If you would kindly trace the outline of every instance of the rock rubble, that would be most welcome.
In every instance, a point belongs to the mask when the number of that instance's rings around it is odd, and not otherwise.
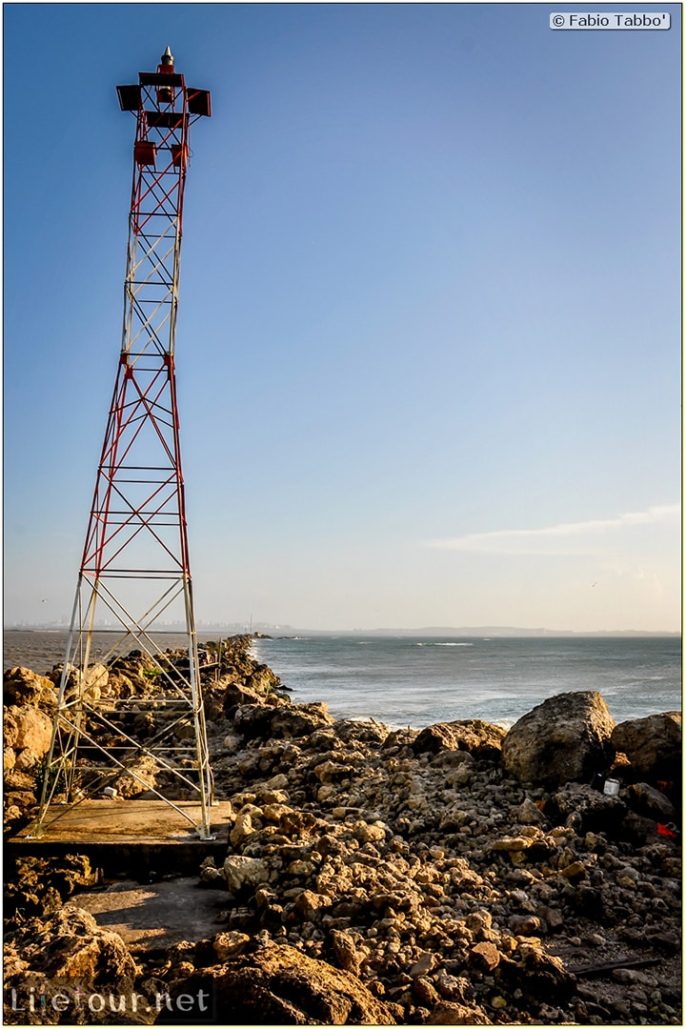
[[[198,873],[198,889],[218,889],[227,897],[224,926],[208,928],[207,940],[174,947],[153,959],[142,954],[117,957],[123,981],[133,990],[153,980],[173,997],[206,988],[213,995],[217,1022],[293,1024],[680,1024],[680,857],[675,825],[681,783],[663,754],[676,748],[674,713],[663,716],[665,747],[640,748],[640,728],[615,726],[599,693],[563,694],[540,705],[508,731],[476,720],[394,731],[375,721],[334,720],[322,704],[294,704],[286,697],[273,673],[250,658],[247,638],[236,640],[227,674],[204,687],[212,765],[219,795],[232,803],[223,866],[207,859]],[[30,910],[9,920],[7,941],[16,977],[19,960],[50,978],[28,943],[40,932],[58,953],[71,954],[61,900],[68,898],[74,876],[54,882],[43,898],[33,869],[15,869],[13,911],[31,893]],[[154,688],[139,655],[99,674],[98,689]],[[31,681],[31,689],[10,698],[40,712],[46,706],[45,686]],[[590,783],[596,772],[621,778],[619,796],[608,796]],[[105,945],[98,929],[77,920],[74,926],[97,947]],[[88,881],[88,870],[77,863],[72,873]],[[148,1020],[164,1021],[169,1015],[153,1012]]]

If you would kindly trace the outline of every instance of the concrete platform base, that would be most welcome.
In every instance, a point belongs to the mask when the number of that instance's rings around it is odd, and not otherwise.
[[[197,878],[180,878],[141,886],[131,881],[118,883],[96,891],[74,895],[71,901],[91,913],[100,926],[117,932],[131,949],[149,951],[167,947],[184,940],[191,942],[214,936],[226,927],[226,911],[229,905],[227,892],[199,887]]]
[[[161,801],[149,800],[86,800],[71,807],[54,806],[48,813],[40,836],[33,835],[31,825],[7,841],[8,852],[15,857],[20,855],[57,856],[67,854],[86,854],[96,867],[123,872],[147,879],[156,865],[163,874],[195,872],[205,856],[213,855],[219,865],[226,853],[230,807],[229,802],[221,802],[212,808],[212,840],[202,840],[195,829],[180,813]],[[200,817],[199,806],[193,802],[178,802],[177,806],[195,821]]]

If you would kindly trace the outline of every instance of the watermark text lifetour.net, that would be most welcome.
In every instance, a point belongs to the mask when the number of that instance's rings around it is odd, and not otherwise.
[[[32,986],[25,989],[10,988],[6,1001],[13,1012],[66,1014],[72,1012],[87,1011],[94,1015],[139,1013],[152,1010],[158,1012],[166,1011],[177,1014],[207,1014],[210,1009],[210,991],[201,989],[194,993],[180,993],[172,995],[165,991],[146,995],[135,992],[88,991],[78,987],[53,990],[47,992]]]

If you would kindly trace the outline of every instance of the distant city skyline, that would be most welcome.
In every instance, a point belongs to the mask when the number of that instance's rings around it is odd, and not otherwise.
[[[214,116],[196,129],[187,188],[177,344],[177,374],[196,614],[200,624],[243,624],[251,611],[262,623],[344,631],[350,627],[513,626],[568,631],[678,631],[681,615],[681,238],[681,8],[670,3],[670,31],[552,32],[548,24],[553,5],[473,4],[83,4],[5,6],[5,623],[54,624],[70,610],[119,346],[133,124],[118,108],[114,86],[154,66],[169,43],[180,70],[212,91]],[[50,68],[50,90],[36,68]]]

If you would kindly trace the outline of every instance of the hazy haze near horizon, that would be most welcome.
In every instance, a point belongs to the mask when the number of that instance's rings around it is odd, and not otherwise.
[[[113,87],[154,66],[168,42],[189,80],[213,91],[214,117],[194,127],[185,212],[177,354],[182,439],[197,617],[202,621],[260,621],[312,626],[543,625],[573,630],[677,630],[680,619],[680,7],[668,4],[673,29],[666,32],[550,32],[547,5],[26,5],[6,6],[5,319],[5,620],[55,621],[69,614],[119,347],[134,119],[119,112]]]

